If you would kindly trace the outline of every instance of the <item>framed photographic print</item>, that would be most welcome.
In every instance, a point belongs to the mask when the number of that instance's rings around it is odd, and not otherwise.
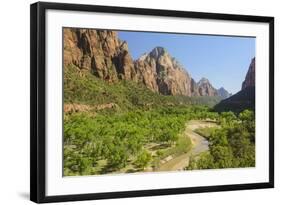
[[[266,188],[274,188],[274,17],[269,17],[148,9],[40,2],[31,5],[31,195],[31,200],[38,203],[50,202],[115,198],[235,190]]]

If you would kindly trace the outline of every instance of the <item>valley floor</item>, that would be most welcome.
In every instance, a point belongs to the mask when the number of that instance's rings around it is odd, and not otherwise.
[[[195,156],[200,154],[206,151],[208,151],[209,147],[208,146],[208,142],[205,138],[198,134],[193,131],[199,128],[213,127],[217,127],[218,125],[214,122],[210,121],[198,120],[192,120],[188,122],[187,121],[185,130],[183,134],[186,138],[190,138],[192,143],[192,148],[188,153],[184,153],[160,165],[159,169],[157,171],[176,171],[184,170],[184,168],[188,167],[189,163],[189,160],[190,156]]]
[[[65,176],[86,175],[113,174],[144,172],[177,171],[200,169],[205,169],[241,167],[251,167],[255,166],[255,128],[253,112],[246,110],[241,113],[237,116],[231,112],[218,114],[206,111],[204,107],[197,107],[187,108],[173,107],[150,110],[142,112],[138,111],[110,114],[106,113],[94,114],[85,113],[69,114],[65,116],[64,129],[64,172]]]
[[[189,160],[191,156],[197,156],[204,152],[209,151],[209,143],[206,138],[196,133],[195,130],[200,128],[215,127],[219,127],[215,121],[201,120],[191,120],[186,123],[184,132],[180,134],[180,138],[178,142],[191,142],[191,147],[186,149],[186,151],[176,152],[177,146],[167,147],[163,144],[158,144],[156,143],[150,144],[146,146],[147,151],[151,153],[153,157],[156,155],[157,151],[161,150],[165,153],[170,153],[170,155],[165,155],[165,157],[162,157],[159,163],[156,168],[152,166],[156,160],[152,161],[150,166],[148,166],[143,170],[139,170],[130,164],[120,170],[109,173],[110,174],[142,172],[147,172],[170,171],[183,171],[189,164]]]

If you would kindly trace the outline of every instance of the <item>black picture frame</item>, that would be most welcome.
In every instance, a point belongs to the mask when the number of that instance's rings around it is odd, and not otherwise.
[[[35,202],[39,203],[84,200],[91,200],[115,198],[132,197],[163,195],[221,191],[269,188],[274,188],[274,18],[272,17],[210,13],[151,9],[118,7],[90,5],[75,4],[55,3],[40,2],[30,5],[30,199]],[[45,125],[46,109],[46,102],[45,91],[46,87],[45,76],[46,71],[45,64],[45,41],[46,11],[47,9],[59,10],[110,13],[132,14],[158,16],[203,19],[210,19],[236,21],[259,22],[267,23],[269,27],[269,105],[269,181],[261,183],[237,184],[214,186],[209,186],[185,188],[178,188],[130,191],[99,193],[80,194],[52,196],[46,196],[46,167],[45,163],[46,155],[46,129]]]

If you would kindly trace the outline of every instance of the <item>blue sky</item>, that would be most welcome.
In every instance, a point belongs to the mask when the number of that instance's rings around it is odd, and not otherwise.
[[[234,94],[240,90],[243,81],[245,77],[251,60],[255,55],[255,38],[203,35],[177,34],[142,32],[120,31],[118,33],[120,39],[125,40],[128,42],[130,52],[134,60],[137,59],[144,53],[150,52],[154,47],[159,46],[164,47],[169,52],[171,56],[175,57],[195,80],[197,82],[203,77],[208,78],[212,85],[216,88],[224,87],[225,89]]]

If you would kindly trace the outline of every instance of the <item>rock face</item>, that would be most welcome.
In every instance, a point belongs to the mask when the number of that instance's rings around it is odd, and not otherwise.
[[[189,74],[185,70],[164,48],[160,47],[156,47],[148,54],[142,55],[139,59],[135,61],[135,66],[137,73],[139,81],[142,81],[146,86],[152,90],[160,93],[166,95],[179,95],[190,96],[192,95],[191,86],[191,78]]]
[[[251,62],[247,73],[244,81],[242,84],[242,90],[248,87],[256,86],[255,85],[255,58],[253,58]]]
[[[129,53],[127,43],[118,39],[117,33],[113,31],[101,30],[86,29],[64,28],[64,65],[74,64],[76,66],[81,69],[85,69],[91,71],[95,75],[105,80],[112,81],[116,81],[118,78],[123,79],[128,79],[133,80],[135,76],[135,71],[133,61]]]
[[[218,96],[222,97],[222,99],[225,99],[231,96],[231,93],[230,93],[222,87],[217,90]]]
[[[128,45],[126,41],[122,41],[118,38],[118,34],[114,31],[87,29],[65,28],[64,31],[64,66],[66,70],[69,65],[74,65],[82,71],[89,71],[94,75],[109,82],[115,82],[122,79],[127,80],[131,80],[138,83],[143,83],[146,87],[155,92],[165,95],[201,96],[215,96],[219,94],[206,78],[202,78],[197,84],[191,77],[187,71],[180,65],[178,61],[174,58],[162,47],[156,47],[149,53],[143,55],[138,59],[134,61],[130,55]]]
[[[194,79],[192,77],[191,79],[191,90],[192,96],[200,96],[199,92],[198,85]]]
[[[211,84],[208,79],[204,78],[200,78],[202,79],[197,83],[198,91],[199,95],[202,96],[216,96],[218,95],[217,91]]]
[[[214,107],[215,110],[219,112],[230,111],[239,112],[245,110],[243,109],[248,109],[255,110],[255,58],[253,58],[250,64],[248,71],[246,75],[245,80],[242,84],[242,89],[237,93],[224,100],[223,100]]]

